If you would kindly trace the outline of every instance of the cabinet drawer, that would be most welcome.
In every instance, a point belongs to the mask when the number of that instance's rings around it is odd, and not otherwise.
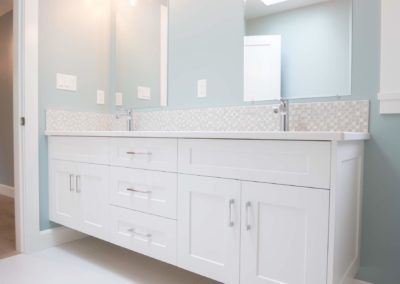
[[[330,189],[330,142],[277,141],[247,140],[202,140],[184,139],[179,141],[179,172],[190,174],[211,176],[244,180],[319,188]]]
[[[109,138],[91,137],[49,137],[49,158],[54,159],[68,161],[73,161],[90,163],[105,164],[109,163]]]
[[[176,265],[176,221],[168,219],[113,206],[110,206],[110,214],[109,237],[111,242],[131,250],[171,264]]]
[[[136,210],[169,218],[176,219],[177,197],[177,173],[172,173],[162,172],[124,168],[115,167],[111,167],[111,177],[109,193],[110,203],[114,205]]]
[[[116,138],[111,140],[110,153],[111,164],[117,166],[130,167],[134,168],[177,172],[177,139],[140,138]]]

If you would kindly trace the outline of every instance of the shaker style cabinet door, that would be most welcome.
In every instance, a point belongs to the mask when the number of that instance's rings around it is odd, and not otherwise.
[[[51,160],[49,166],[49,208],[50,220],[52,221],[71,228],[77,229],[78,211],[76,189],[76,177],[78,169],[78,164],[73,162],[68,162],[56,160]]]
[[[245,182],[242,188],[242,218],[241,249],[241,283],[264,284],[275,284],[279,283],[292,284],[325,284],[327,279],[328,226],[329,191],[325,190],[268,184]]]
[[[102,239],[106,238],[107,228],[106,229],[107,207],[107,195],[109,170],[107,166],[103,166],[80,163],[55,160],[50,160],[50,174],[49,181],[50,185],[49,192],[49,197],[50,217],[51,221]]]
[[[109,168],[105,166],[86,164],[79,164],[79,170],[76,179],[76,192],[78,196],[79,220],[79,226],[81,231],[92,236],[103,239],[106,239],[107,229],[106,227],[108,214],[107,213],[108,208],[107,197],[109,182]]]
[[[230,284],[235,283],[239,283],[239,261],[240,239],[240,182],[233,180],[229,180],[183,175],[179,175],[178,236],[178,265],[183,268],[221,282]]]

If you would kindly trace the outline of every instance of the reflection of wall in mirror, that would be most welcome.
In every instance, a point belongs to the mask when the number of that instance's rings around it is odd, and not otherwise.
[[[318,97],[351,95],[351,87],[352,7],[352,0],[334,0],[271,14],[246,20],[246,36],[281,34],[282,38],[282,97],[289,98],[297,98]]]
[[[115,66],[115,84],[116,92],[124,93],[124,105],[131,107],[154,107],[165,106],[167,103],[166,95],[167,89],[167,64],[168,20],[168,1],[164,0],[149,1],[145,0],[127,1],[115,1]],[[151,99],[140,99],[139,89],[150,88]]]

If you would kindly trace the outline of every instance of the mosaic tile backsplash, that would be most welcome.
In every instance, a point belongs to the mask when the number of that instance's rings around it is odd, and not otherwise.
[[[139,131],[279,131],[280,115],[274,113],[275,104],[265,106],[250,106],[210,108],[164,111],[134,112],[133,117],[134,130]],[[356,132],[369,132],[369,101],[338,101],[336,102],[327,102],[296,104],[290,104],[290,131],[333,131]],[[116,119],[114,115],[97,113],[73,112],[52,109],[47,111],[46,121],[48,131],[99,131],[126,130],[126,121],[122,119]]]

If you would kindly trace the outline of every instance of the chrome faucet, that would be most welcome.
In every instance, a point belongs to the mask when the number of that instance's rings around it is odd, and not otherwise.
[[[132,109],[124,108],[119,108],[117,111],[116,115],[116,119],[126,118],[127,124],[127,130],[129,131],[133,131],[133,111]]]
[[[280,104],[279,106],[274,108],[274,113],[279,114],[280,114],[280,131],[289,131],[289,101],[287,100],[282,99],[280,100]]]

